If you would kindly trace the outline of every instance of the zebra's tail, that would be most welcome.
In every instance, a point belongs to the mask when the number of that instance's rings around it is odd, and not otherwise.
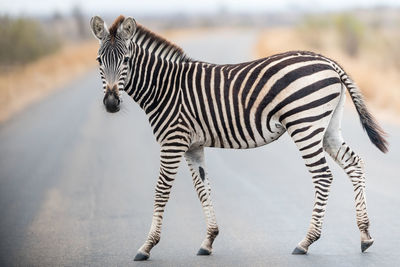
[[[347,89],[349,93],[359,115],[362,126],[372,143],[380,150],[385,154],[388,150],[388,143],[385,138],[386,134],[384,130],[380,127],[376,120],[368,110],[360,90],[357,86],[352,80],[338,64],[334,64],[334,66],[339,75],[341,80]]]

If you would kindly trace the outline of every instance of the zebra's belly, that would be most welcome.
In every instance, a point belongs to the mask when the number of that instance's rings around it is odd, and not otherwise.
[[[226,148],[231,149],[246,149],[259,147],[267,144],[272,142],[276,140],[286,132],[286,129],[278,122],[272,122],[271,132],[267,130],[262,133],[262,135],[253,133],[252,135],[247,131],[240,131],[238,128],[237,133],[235,131],[226,133],[224,137],[221,133],[215,131],[211,131],[210,135],[203,139],[201,143],[206,147]]]

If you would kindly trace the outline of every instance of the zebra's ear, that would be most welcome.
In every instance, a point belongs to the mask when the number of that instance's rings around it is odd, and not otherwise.
[[[136,30],[136,21],[131,17],[127,17],[121,24],[119,28],[118,29],[118,33],[123,39],[127,40],[131,39],[134,34]]]
[[[90,23],[91,29],[96,38],[100,40],[100,41],[104,39],[107,36],[108,32],[106,25],[102,18],[99,17],[99,16],[95,16],[91,18]]]

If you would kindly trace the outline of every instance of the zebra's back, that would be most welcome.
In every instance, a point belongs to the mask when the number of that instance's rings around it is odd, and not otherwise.
[[[206,146],[228,148],[252,148],[267,144],[277,139],[289,128],[294,129],[302,126],[304,121],[313,116],[330,115],[338,102],[341,91],[341,81],[338,73],[333,66],[334,62],[322,56],[309,52],[295,51],[276,55],[267,58],[239,64],[229,65],[215,65],[199,62],[192,62],[184,67],[186,76],[182,78],[183,105],[182,114],[195,133],[194,141]]]

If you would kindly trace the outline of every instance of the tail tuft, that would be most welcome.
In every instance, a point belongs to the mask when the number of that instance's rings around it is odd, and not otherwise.
[[[388,150],[388,141],[384,138],[388,135],[384,131],[379,125],[367,108],[360,90],[347,74],[340,67],[339,74],[344,85],[346,86],[354,104],[359,115],[362,126],[372,143],[380,150],[385,154]]]
[[[372,116],[367,110],[364,110],[362,114],[361,113],[358,109],[357,110],[359,114],[361,123],[369,138],[374,145],[380,150],[384,153],[388,152],[388,143],[386,139],[385,138],[387,135],[384,131],[378,124]]]

